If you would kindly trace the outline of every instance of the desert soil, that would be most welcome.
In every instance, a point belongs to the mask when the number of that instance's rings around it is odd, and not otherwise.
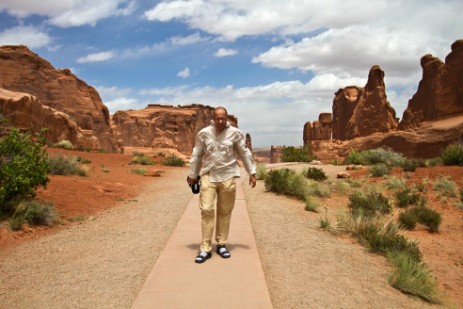
[[[0,227],[0,308],[130,308],[142,285],[183,212],[192,194],[184,182],[188,169],[159,166],[144,167],[150,173],[161,177],[142,176],[131,173],[130,169],[142,167],[127,165],[133,156],[76,152],[51,149],[50,154],[63,153],[89,159],[93,162],[86,165],[89,170],[89,177],[67,176],[52,176],[47,188],[39,190],[38,197],[54,203],[59,215],[59,224],[54,227],[24,227],[23,231],[11,232],[4,221]],[[346,209],[346,197],[334,195],[322,201],[323,209],[320,213],[306,212],[301,202],[266,192],[263,182],[259,181],[256,189],[245,188],[250,218],[274,308],[419,308],[434,307],[418,299],[404,294],[390,287],[387,282],[389,267],[385,259],[368,251],[348,237],[336,237],[319,229],[319,219],[325,216],[332,218]],[[462,211],[432,194],[429,204],[442,213],[444,218],[440,233],[433,234],[420,230],[407,233],[409,237],[419,239],[425,262],[437,279],[447,305],[457,308],[463,307],[463,296],[458,292],[463,282],[462,223]],[[434,178],[441,174],[450,175],[462,187],[463,168],[419,169],[408,176],[410,181]],[[343,167],[321,166],[333,178]],[[365,171],[356,171],[354,176],[363,179]],[[289,165],[299,171],[303,165]]]

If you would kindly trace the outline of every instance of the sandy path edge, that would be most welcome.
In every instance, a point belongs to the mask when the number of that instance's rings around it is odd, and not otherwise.
[[[0,252],[0,308],[130,308],[140,289],[176,225],[192,195],[184,180],[187,169],[180,168],[167,171],[162,177],[154,179],[144,188],[143,192],[136,200],[100,213],[92,220],[88,220],[79,225],[72,226],[58,233]]]

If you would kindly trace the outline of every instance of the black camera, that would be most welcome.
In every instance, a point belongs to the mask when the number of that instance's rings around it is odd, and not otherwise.
[[[189,185],[191,189],[193,194],[198,194],[200,191],[200,177],[199,175],[197,179],[193,184]]]

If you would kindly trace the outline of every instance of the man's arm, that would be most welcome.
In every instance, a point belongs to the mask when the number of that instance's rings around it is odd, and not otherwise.
[[[235,142],[235,148],[240,158],[241,159],[246,170],[249,175],[249,184],[251,187],[255,187],[256,183],[256,165],[252,154],[248,147],[247,149],[244,136],[241,132],[239,135],[239,139]]]
[[[189,175],[187,180],[189,184],[193,184],[197,179],[199,175],[200,167],[201,169],[202,158],[204,154],[204,149],[205,145],[201,138],[199,132],[196,137],[195,146],[193,149],[192,154],[190,161],[190,170]]]

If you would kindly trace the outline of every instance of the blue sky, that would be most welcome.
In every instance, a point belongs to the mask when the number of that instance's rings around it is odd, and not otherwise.
[[[0,45],[24,44],[58,68],[70,68],[77,76],[96,88],[112,114],[118,110],[141,109],[150,103],[181,105],[196,103],[214,106],[222,105],[239,118],[239,128],[252,136],[254,147],[277,145],[301,145],[303,124],[307,121],[317,120],[320,112],[331,112],[334,93],[339,89],[350,85],[365,86],[370,67],[378,64],[385,72],[385,80],[388,99],[400,118],[421,78],[420,58],[426,54],[431,54],[444,60],[454,40],[463,39],[463,1],[459,0],[324,0],[267,0],[263,1],[249,0],[132,1],[128,0],[0,0]]]

